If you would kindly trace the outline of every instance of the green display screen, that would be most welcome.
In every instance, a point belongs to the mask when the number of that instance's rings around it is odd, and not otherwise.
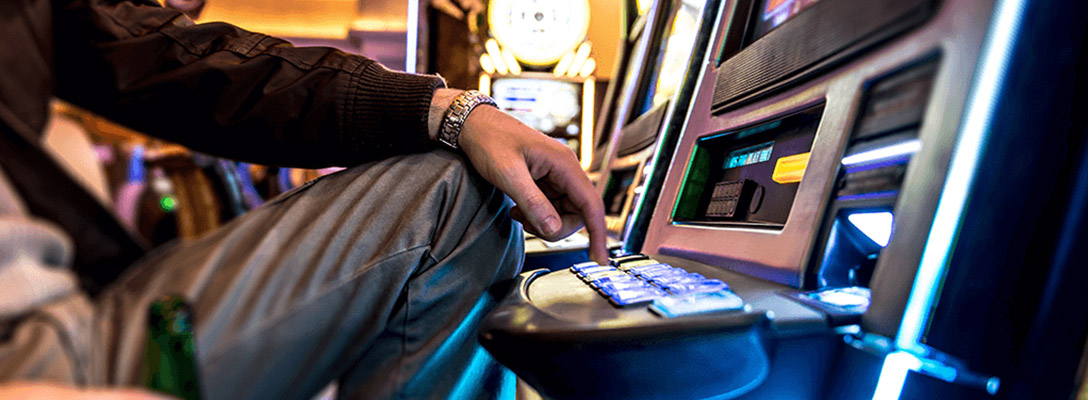
[[[723,169],[727,169],[739,167],[766,161],[770,160],[774,142],[769,142],[732,151],[728,154],[723,165]]]

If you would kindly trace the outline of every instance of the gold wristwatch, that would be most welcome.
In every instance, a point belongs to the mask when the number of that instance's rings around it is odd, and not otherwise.
[[[464,92],[455,98],[450,106],[445,113],[438,134],[438,141],[452,149],[459,149],[459,137],[462,129],[467,118],[474,108],[480,105],[488,105],[494,107],[498,106],[492,98],[478,91],[471,90]]]

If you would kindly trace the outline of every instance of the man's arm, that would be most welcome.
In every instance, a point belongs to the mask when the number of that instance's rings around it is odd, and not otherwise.
[[[528,231],[547,240],[558,240],[585,226],[590,238],[589,257],[599,263],[607,263],[606,236],[603,201],[582,169],[573,151],[553,138],[547,137],[494,107],[475,107],[469,115],[460,134],[460,145],[478,172],[487,180],[512,198],[517,205],[510,213],[513,218],[523,223]],[[428,130],[430,138],[436,138],[443,114],[453,100],[461,91],[450,89],[439,89],[433,97]]]
[[[152,135],[208,153],[259,163],[304,167],[347,166],[395,154],[423,151],[434,147],[426,134],[428,109],[435,89],[445,85],[439,77],[392,72],[370,59],[326,48],[296,48],[281,40],[221,23],[195,25],[177,10],[164,9],[151,0],[59,0],[54,4],[55,62],[58,97]]]
[[[433,148],[439,120],[459,91],[441,89],[445,85],[438,77],[391,72],[369,59],[323,48],[295,48],[278,39],[223,24],[195,25],[178,11],[164,9],[149,0],[61,0],[55,7],[58,96],[142,131],[212,154],[261,163],[309,167],[356,164],[381,157]],[[480,174],[519,204],[511,214],[533,233],[552,240],[568,235],[584,225],[590,233],[592,259],[606,262],[603,204],[569,149],[498,110],[482,106],[468,116],[461,135],[462,148]]]

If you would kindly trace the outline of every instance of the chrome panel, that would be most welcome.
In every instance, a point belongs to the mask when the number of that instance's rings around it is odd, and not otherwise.
[[[788,285],[799,287],[807,267],[850,131],[859,106],[865,83],[936,53],[940,54],[940,67],[919,136],[923,144],[907,172],[896,208],[896,225],[892,240],[881,256],[873,281],[873,303],[886,305],[901,311],[913,279],[942,185],[970,82],[993,5],[993,1],[947,0],[926,24],[816,79],[755,103],[712,117],[710,111],[717,70],[713,67],[717,54],[710,52],[704,63],[699,92],[690,109],[678,150],[673,159],[647,235],[644,251],[649,254],[670,254],[739,271]],[[742,128],[821,103],[826,106],[812,149],[812,155],[787,222],[781,230],[698,226],[671,223],[671,215],[695,141],[699,136]],[[721,24],[711,43],[718,43],[727,27]]]

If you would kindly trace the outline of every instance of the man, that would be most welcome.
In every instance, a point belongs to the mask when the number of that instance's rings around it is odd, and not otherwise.
[[[488,374],[464,370],[480,358],[473,327],[496,300],[487,288],[514,275],[522,259],[520,228],[507,214],[548,240],[563,237],[585,225],[591,237],[591,258],[605,261],[603,206],[570,150],[488,105],[485,97],[446,88],[438,77],[391,72],[370,60],[322,48],[292,48],[283,41],[222,24],[195,25],[187,17],[147,0],[17,0],[0,3],[0,263],[0,382],[50,382],[0,387],[0,394],[23,397],[143,396],[138,392],[100,391],[103,386],[136,386],[146,333],[146,307],[157,296],[176,293],[188,298],[195,312],[197,351],[205,393],[210,398],[307,398],[329,382],[339,380],[341,396],[366,398],[480,396],[488,389],[474,377]],[[53,95],[151,134],[209,153],[253,162],[303,167],[352,166],[278,198],[199,240],[147,251],[44,153],[39,142]]]

